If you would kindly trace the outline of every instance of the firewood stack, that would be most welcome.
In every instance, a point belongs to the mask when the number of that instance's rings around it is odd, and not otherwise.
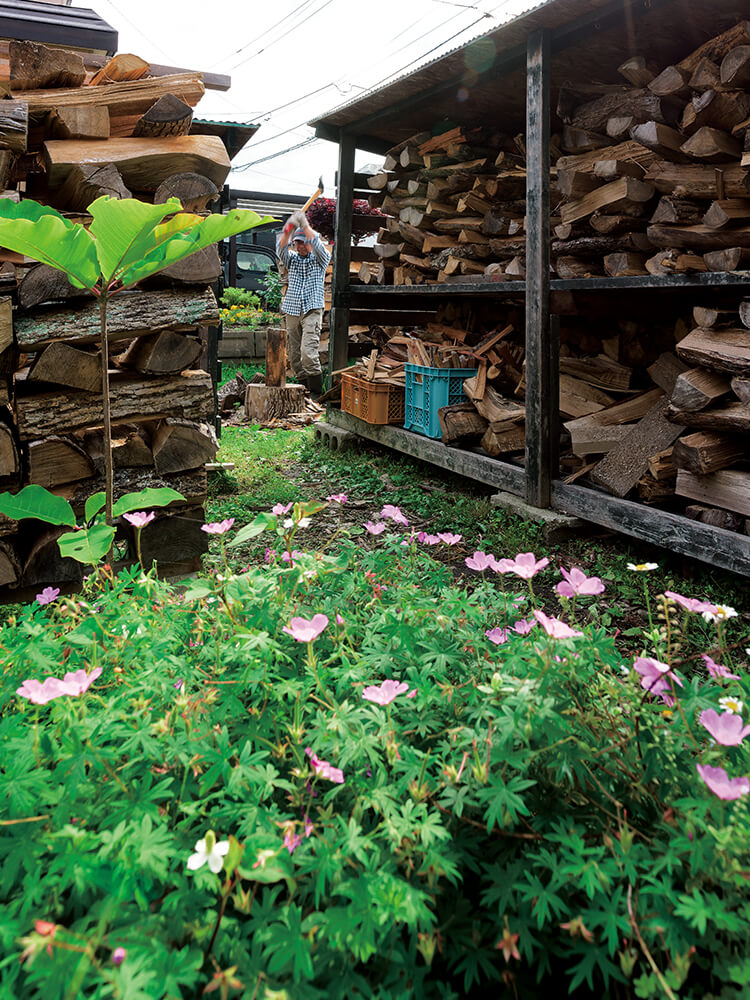
[[[561,143],[565,155],[556,160],[560,223],[555,226],[551,254],[557,276],[564,279],[601,275],[614,276],[744,270],[750,263],[750,100],[750,22],[742,21],[669,67],[654,67],[641,57],[630,58],[617,69],[631,86],[562,87],[556,112],[564,124]]]
[[[463,129],[458,126],[434,137],[424,131],[394,146],[386,156],[382,171],[367,181],[375,193],[369,201],[389,217],[379,232],[375,250],[380,259],[377,279],[380,284],[413,284],[480,279],[486,276],[507,274],[508,279],[525,276],[525,150],[522,136],[514,139],[487,128]]]
[[[7,86],[11,95],[0,110],[0,177],[6,198],[32,197],[85,224],[90,220],[84,209],[101,194],[163,203],[174,194],[187,210],[205,214],[225,179],[231,164],[219,137],[190,134],[193,108],[205,90],[198,73],[150,76],[148,64],[132,55],[119,55],[98,70],[83,63],[85,54],[23,42],[10,41]],[[209,285],[221,273],[217,249],[212,247],[178,263],[140,288],[120,293],[111,300],[108,317],[116,497],[148,486],[173,486],[186,500],[156,512],[158,520],[143,532],[143,556],[147,565],[155,558],[162,569],[178,572],[193,568],[206,548],[203,505],[206,495],[206,463],[215,457],[214,396],[210,375],[198,368],[203,349],[199,328],[219,323],[217,303]],[[0,488],[14,491],[34,482],[66,497],[82,515],[86,498],[103,487],[104,454],[99,347],[99,310],[94,299],[73,288],[61,273],[9,251],[0,250],[0,357],[2,361],[2,421],[0,425]],[[60,558],[56,542],[59,529],[39,530],[39,522],[0,520],[0,585],[25,589],[80,579],[80,564]]]

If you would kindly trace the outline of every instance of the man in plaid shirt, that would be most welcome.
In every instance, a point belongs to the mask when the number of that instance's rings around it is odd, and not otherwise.
[[[279,254],[281,262],[288,269],[288,289],[280,307],[285,316],[289,352],[292,368],[299,381],[308,388],[314,399],[322,394],[322,373],[319,356],[320,335],[324,305],[324,278],[331,256],[318,233],[314,232],[302,212],[294,212],[283,229],[279,242]]]

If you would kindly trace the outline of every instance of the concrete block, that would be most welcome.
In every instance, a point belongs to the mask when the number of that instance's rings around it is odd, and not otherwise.
[[[356,448],[359,441],[358,435],[334,426],[323,421],[318,421],[314,426],[314,438],[316,442],[328,448],[333,451],[345,452]]]
[[[525,520],[536,523],[541,525],[544,539],[547,543],[554,544],[565,541],[590,529],[590,525],[579,518],[552,510],[533,507],[522,498],[507,492],[500,492],[491,496],[490,501],[492,506],[500,508]]]

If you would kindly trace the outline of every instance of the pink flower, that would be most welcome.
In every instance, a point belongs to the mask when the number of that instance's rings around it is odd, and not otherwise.
[[[346,494],[341,493],[328,496],[327,499],[330,502],[336,502],[343,505],[347,502],[348,498]]]
[[[41,593],[36,595],[36,601],[41,607],[51,603],[56,600],[60,593],[60,588],[46,587]]]
[[[322,777],[334,783],[344,783],[343,771],[334,767],[327,761],[320,760],[308,746],[305,750],[306,755],[310,758],[311,765],[315,772]]]
[[[329,618],[325,615],[320,613],[315,615],[310,620],[300,617],[293,617],[290,622],[289,626],[284,626],[283,631],[292,636],[296,641],[303,642],[311,642],[319,636],[329,623]]]
[[[379,535],[383,533],[386,529],[386,525],[382,522],[374,523],[369,521],[364,524],[364,528],[372,535]]]
[[[406,697],[409,699],[413,699],[416,697],[417,693],[417,689],[415,688],[406,693]]]
[[[524,579],[530,579],[536,575],[539,571],[548,565],[550,559],[546,558],[537,561],[535,556],[530,553],[518,553],[514,560],[501,559],[497,565],[500,567],[499,572],[511,572]]]
[[[421,543],[427,545],[433,545],[437,544],[440,540],[437,535],[428,534],[423,532],[419,532],[417,536],[417,540]]]
[[[548,617],[542,612],[535,609],[532,614],[550,637],[558,639],[563,639],[576,637],[580,637],[584,634],[571,628],[563,622],[553,617]]]
[[[685,686],[680,678],[668,665],[649,657],[638,657],[634,663],[634,668],[641,676],[641,686],[651,694],[660,694],[663,700],[669,704],[674,700],[664,692],[671,691],[670,678],[681,687]]]
[[[83,669],[73,672],[66,673],[63,679],[48,677],[42,682],[32,679],[25,680],[15,693],[29,700],[34,704],[43,705],[54,699],[64,696],[76,697],[85,692],[91,684],[102,672],[102,667],[97,667],[88,675]]]
[[[304,834],[305,838],[309,838],[312,834],[314,830],[314,826],[306,814],[304,817]]]
[[[596,595],[604,592],[605,586],[599,577],[589,577],[582,571],[576,567],[572,567],[568,573],[561,565],[560,571],[565,581],[558,584],[555,589],[560,596],[570,598],[580,595]]]
[[[706,667],[711,677],[716,679],[720,678],[733,679],[739,679],[739,675],[730,672],[726,666],[717,663],[707,654],[700,654],[705,662]]]
[[[408,525],[408,520],[401,511],[399,507],[387,503],[382,509],[379,516],[382,518],[390,519],[402,525]]]
[[[489,568],[495,568],[496,564],[496,560],[492,554],[481,551],[475,551],[472,557],[465,557],[465,564],[467,567],[481,572]]]
[[[291,855],[302,842],[302,837],[294,834],[293,826],[289,826],[286,830],[283,840],[283,844],[288,850]]]
[[[462,535],[448,532],[446,533],[438,533],[438,539],[448,545],[453,545],[458,543],[462,539]]]
[[[409,690],[409,685],[404,682],[399,682],[393,679],[386,679],[378,686],[371,685],[364,688],[362,693],[362,697],[367,700],[383,706],[387,705],[393,701],[397,696],[406,692]]]
[[[125,948],[121,947],[118,947],[113,950],[112,955],[112,963],[118,966],[122,964],[126,957],[127,952]]]
[[[505,643],[508,638],[508,630],[497,627],[493,629],[485,631],[485,636],[493,643],[499,645]]]
[[[125,513],[123,516],[132,526],[141,529],[154,520],[156,515],[154,511],[147,513],[142,511],[140,512]]]
[[[705,611],[715,611],[715,605],[708,602],[684,596],[672,591],[665,591],[664,596],[675,602],[688,612],[695,613],[702,613]]]
[[[272,513],[277,516],[283,516],[291,510],[293,506],[293,502],[288,503],[290,504],[284,505],[278,503],[272,507]]]
[[[746,777],[742,777],[730,779],[724,768],[698,764],[696,767],[699,774],[710,790],[719,798],[725,800],[734,800],[742,797],[750,793],[750,780]]]
[[[290,558],[289,552],[285,550],[282,554],[281,558],[285,562],[293,564],[295,560],[299,558],[303,553],[298,550],[292,550]]]
[[[269,564],[276,558],[276,554],[275,550],[267,547],[265,550],[265,562]]]
[[[220,521],[222,522],[215,522],[202,525],[200,529],[209,534],[220,535],[225,533],[230,530],[234,523],[235,519],[234,518],[231,518]]]
[[[522,620],[518,620],[513,627],[515,632],[521,635],[525,635],[529,633],[536,624],[536,621]]]
[[[338,613],[337,613],[335,618],[336,624],[340,626],[345,624],[344,623],[344,618]]]
[[[741,716],[732,712],[717,713],[713,708],[702,712],[699,717],[699,722],[719,744],[726,746],[735,746],[740,745],[750,731],[750,725],[743,726],[743,721]]]

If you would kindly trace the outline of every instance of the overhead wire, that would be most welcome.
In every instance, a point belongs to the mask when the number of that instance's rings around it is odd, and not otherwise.
[[[224,57],[211,64],[210,69],[222,64],[242,53],[251,45],[256,43],[267,34],[274,30],[290,18],[295,16],[302,8],[308,7],[316,0],[304,0],[300,4],[262,32],[244,44],[238,49]]]
[[[286,41],[288,36],[312,18],[316,16],[331,4],[334,0],[324,0],[324,2],[317,8],[309,13],[306,17],[287,27],[281,35],[265,44],[262,48],[257,51],[252,53],[238,63],[234,64],[228,68],[231,70],[235,70],[257,56],[266,51],[272,46],[281,41]]]

